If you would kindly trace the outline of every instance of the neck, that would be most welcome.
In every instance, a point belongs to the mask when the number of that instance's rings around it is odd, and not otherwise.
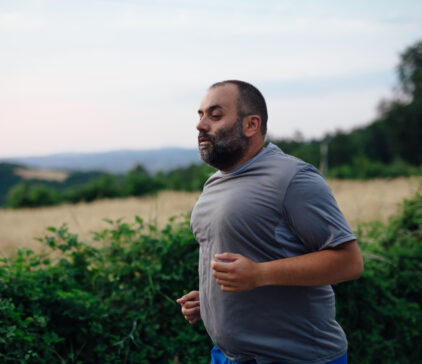
[[[247,151],[243,157],[234,165],[229,168],[225,169],[221,169],[222,172],[228,172],[235,169],[254,157],[258,154],[264,149],[263,142],[261,143],[257,143],[251,146]]]

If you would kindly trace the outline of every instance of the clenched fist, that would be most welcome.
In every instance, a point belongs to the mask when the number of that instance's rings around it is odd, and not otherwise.
[[[195,323],[201,319],[200,312],[200,304],[199,291],[192,291],[175,301],[180,304],[182,308],[181,309],[182,313],[187,321],[191,324]]]
[[[239,292],[253,289],[259,286],[260,278],[260,264],[239,254],[227,253],[222,254],[216,254],[214,259],[211,261],[211,265],[214,277],[215,277],[217,282],[221,287],[222,291],[227,292]]]

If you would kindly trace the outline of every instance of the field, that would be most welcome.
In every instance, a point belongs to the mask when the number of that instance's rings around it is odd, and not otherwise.
[[[66,222],[72,232],[76,233],[83,239],[89,239],[92,231],[99,231],[108,226],[104,218],[113,219],[123,218],[127,222],[134,222],[134,215],[139,215],[148,223],[157,223],[159,227],[163,227],[171,216],[175,216],[189,212],[199,196],[199,192],[183,192],[163,191],[155,196],[140,198],[114,199],[97,201],[93,203],[84,203],[32,209],[28,208],[12,210],[0,210],[0,256],[10,255],[18,247],[25,246],[35,250],[39,249],[40,244],[32,238],[44,236],[46,226],[58,226]],[[397,205],[404,199],[413,195],[421,188],[422,178],[398,178],[390,180],[353,181],[335,180],[330,180],[329,184],[339,205],[352,227],[356,228],[359,223],[376,220],[386,221],[397,209]]]
[[[63,171],[45,170],[36,169],[20,168],[16,168],[14,171],[15,174],[25,179],[37,179],[49,181],[56,181],[61,182],[65,181],[68,177],[69,173]]]

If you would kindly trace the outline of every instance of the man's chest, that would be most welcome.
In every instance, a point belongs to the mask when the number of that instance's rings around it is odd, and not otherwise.
[[[281,197],[276,185],[263,180],[239,178],[228,181],[224,181],[207,186],[194,208],[191,217],[191,227],[196,239],[201,246],[206,247],[213,246],[216,251],[229,249],[233,252],[241,252],[250,251],[251,255],[260,254],[260,249],[277,244],[274,238],[275,229],[282,219]]]

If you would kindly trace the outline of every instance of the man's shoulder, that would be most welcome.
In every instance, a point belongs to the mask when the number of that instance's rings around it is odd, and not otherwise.
[[[290,180],[292,178],[300,171],[316,171],[315,167],[297,157],[291,155],[283,152],[280,148],[275,145],[270,143],[267,148],[268,150],[265,157],[266,158],[262,158],[262,167],[270,169],[274,173],[281,176],[281,178]]]
[[[225,173],[217,171],[207,179],[204,185],[204,190],[212,186],[229,183],[237,183],[244,177],[261,180],[278,185],[283,185],[286,187],[299,171],[302,173],[308,171],[311,173],[320,173],[312,165],[294,156],[285,153],[276,145],[270,143],[260,154],[237,169],[231,172]]]

